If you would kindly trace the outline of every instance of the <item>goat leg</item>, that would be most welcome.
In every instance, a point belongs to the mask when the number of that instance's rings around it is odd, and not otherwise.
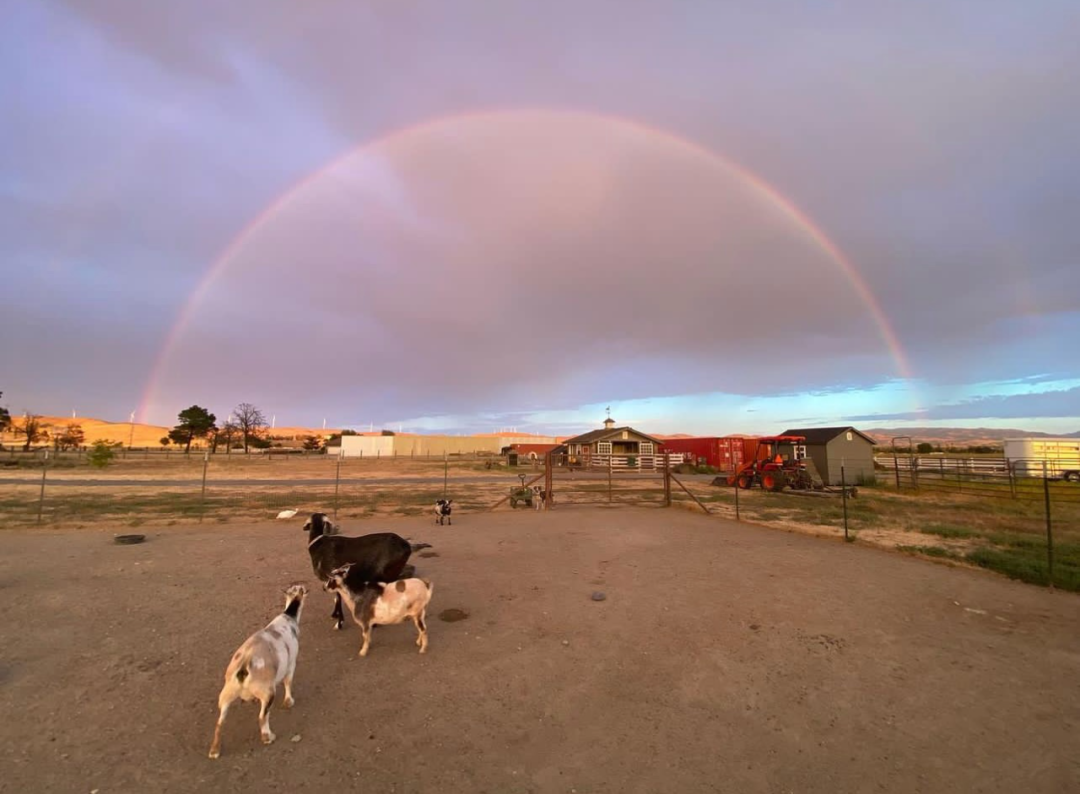
[[[343,626],[343,619],[342,600],[340,594],[335,593],[335,605],[331,616],[335,623],[335,630],[341,630]]]

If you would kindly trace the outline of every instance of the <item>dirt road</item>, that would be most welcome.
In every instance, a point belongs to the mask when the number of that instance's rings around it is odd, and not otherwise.
[[[222,759],[207,760],[223,668],[236,645],[280,610],[280,589],[292,580],[313,583],[299,523],[150,530],[145,545],[116,546],[107,532],[0,532],[0,715],[0,790],[16,792],[363,791],[396,792],[937,792],[944,791],[1059,792],[1080,790],[1080,597],[860,546],[726,522],[676,509],[566,509],[462,516],[450,527],[412,518],[346,523],[351,534],[388,529],[434,544],[438,557],[413,559],[435,586],[433,611],[462,608],[470,617],[454,624],[430,617],[430,653],[419,657],[408,626],[379,628],[367,659],[357,659],[358,631],[332,632],[326,593],[314,592],[303,614],[295,709],[273,711],[274,746],[259,746],[254,706],[236,706],[226,726]]]

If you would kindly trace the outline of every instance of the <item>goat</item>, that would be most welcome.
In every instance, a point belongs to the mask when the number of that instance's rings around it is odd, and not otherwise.
[[[426,609],[432,596],[433,588],[431,581],[417,578],[399,580],[391,584],[367,580],[358,586],[347,583],[352,572],[347,564],[333,571],[325,585],[326,589],[337,593],[346,600],[356,622],[360,627],[363,640],[358,656],[365,657],[369,651],[372,629],[375,625],[390,625],[404,622],[408,618],[412,619],[418,631],[417,645],[421,654],[426,653],[427,645]]]
[[[234,653],[225,673],[225,681],[218,698],[219,714],[209,755],[213,760],[220,756],[222,727],[231,704],[238,698],[247,701],[255,699],[260,700],[259,725],[262,742],[270,745],[276,738],[269,726],[269,711],[275,699],[277,685],[283,682],[285,695],[283,707],[290,708],[294,703],[292,685],[299,648],[299,623],[302,606],[307,590],[301,585],[294,585],[285,590],[286,608],[264,628],[249,637]]]
[[[440,499],[436,501],[434,511],[435,511],[436,521],[439,525],[443,525],[444,518],[452,526],[452,521],[450,518],[453,500]]]
[[[327,581],[332,571],[347,564],[353,564],[350,580],[355,583],[366,581],[395,581],[409,569],[410,574],[415,571],[407,563],[411,553],[431,545],[426,543],[411,544],[405,539],[394,533],[377,533],[354,537],[340,536],[337,532],[337,528],[324,513],[313,513],[302,528],[308,532],[308,548],[314,574],[323,582]],[[342,628],[344,619],[340,595],[336,595],[332,615],[337,631]]]
[[[547,494],[543,487],[535,484],[532,488],[534,494],[533,503],[535,510],[539,511],[543,509],[547,496]]]

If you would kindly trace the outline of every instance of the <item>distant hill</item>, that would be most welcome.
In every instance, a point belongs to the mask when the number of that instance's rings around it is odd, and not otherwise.
[[[992,428],[914,427],[912,428],[877,428],[863,431],[877,440],[880,446],[889,446],[893,437],[909,436],[914,444],[927,443],[943,446],[989,446],[1002,447],[1004,439],[1020,437],[1051,437],[1080,438],[1080,431],[1063,434],[1053,434],[1010,428],[1002,429]]]

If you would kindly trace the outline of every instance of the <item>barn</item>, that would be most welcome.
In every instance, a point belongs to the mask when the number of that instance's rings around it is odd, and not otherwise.
[[[609,417],[604,422],[603,428],[564,440],[570,465],[589,467],[647,469],[663,468],[663,461],[659,453],[662,441],[627,426],[615,428],[615,422]]]
[[[802,436],[806,438],[806,456],[823,482],[828,485],[841,485],[841,466],[844,466],[844,478],[849,485],[874,479],[874,468],[873,447],[877,441],[853,427],[848,427],[800,428],[787,429],[782,435]]]

